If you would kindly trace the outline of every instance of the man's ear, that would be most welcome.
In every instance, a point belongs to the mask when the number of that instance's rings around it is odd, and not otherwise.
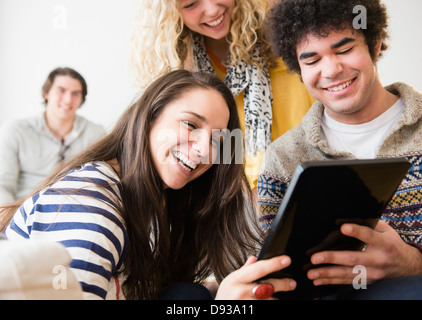
[[[382,44],[382,40],[379,40],[375,46],[374,51],[375,55],[375,59],[379,58],[381,52]]]

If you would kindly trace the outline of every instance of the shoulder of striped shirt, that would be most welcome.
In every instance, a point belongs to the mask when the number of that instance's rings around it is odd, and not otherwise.
[[[63,180],[44,190],[26,207],[29,212],[24,212],[28,217],[36,211],[43,214],[26,221],[28,219],[19,219],[11,225],[11,230],[21,236],[26,232],[26,237],[32,238],[35,232],[37,238],[42,238],[60,242],[68,248],[71,254],[73,253],[71,266],[80,281],[84,291],[105,298],[107,293],[108,282],[121,269],[128,239],[122,218],[117,210],[118,206],[110,198],[110,188],[89,188],[79,196],[72,195],[66,198],[68,203],[53,204],[51,200],[55,196],[60,195],[59,188],[65,188],[69,191],[79,188],[80,178],[88,178],[93,180],[91,184],[98,179],[108,182],[119,183],[118,176],[111,167],[104,163],[86,163],[79,169],[70,171]],[[77,258],[79,249],[83,251],[87,249],[97,257],[89,262]],[[91,280],[81,277],[79,270],[88,270],[97,275]],[[68,220],[66,216],[58,216],[59,209],[65,212],[71,212],[76,220]],[[102,258],[111,263],[111,270],[106,270],[100,263],[96,264],[95,259],[99,263]],[[108,247],[100,246],[96,241],[96,237],[102,237],[102,244],[106,243]],[[78,237],[68,238],[68,235],[75,235],[74,230],[78,230]],[[83,179],[81,184],[90,185],[89,180]],[[119,186],[116,184],[113,192],[116,197],[120,196],[115,189]],[[100,277],[108,281],[102,282],[95,277]]]

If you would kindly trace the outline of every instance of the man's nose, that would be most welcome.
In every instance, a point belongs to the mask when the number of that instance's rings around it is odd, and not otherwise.
[[[322,76],[325,78],[335,79],[338,75],[344,71],[344,68],[342,62],[336,57],[331,57],[323,60],[322,67],[321,65],[322,71]]]

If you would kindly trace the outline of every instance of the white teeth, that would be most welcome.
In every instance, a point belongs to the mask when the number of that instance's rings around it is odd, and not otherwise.
[[[223,21],[224,15],[222,15],[219,19],[209,23],[205,23],[208,25],[212,27],[216,27],[217,26]]]
[[[173,155],[179,160],[179,164],[188,172],[192,172],[191,171],[196,169],[197,168],[197,164],[196,164],[191,161],[183,154],[179,152],[174,152]]]
[[[353,81],[351,80],[341,85],[334,87],[328,88],[327,90],[331,92],[336,92],[342,90],[347,87],[351,85]]]

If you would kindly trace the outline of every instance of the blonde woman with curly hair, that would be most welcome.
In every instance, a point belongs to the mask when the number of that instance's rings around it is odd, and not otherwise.
[[[156,76],[173,69],[182,67],[196,71],[215,72],[228,85],[235,97],[245,137],[245,145],[246,173],[252,189],[256,189],[259,170],[264,152],[270,143],[288,130],[296,126],[314,101],[300,80],[299,76],[289,73],[282,60],[274,56],[264,31],[264,21],[269,5],[263,0],[141,0],[136,20],[135,30],[132,39],[132,61],[136,77],[140,87],[145,87]]]

